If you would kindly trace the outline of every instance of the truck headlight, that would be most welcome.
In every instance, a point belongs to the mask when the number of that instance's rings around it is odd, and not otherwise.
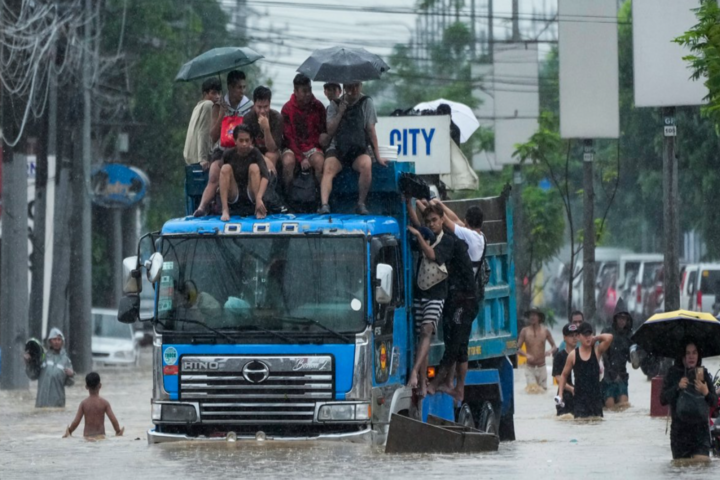
[[[197,421],[197,416],[194,406],[185,404],[153,404],[153,420],[160,420],[164,422],[192,423]],[[160,406],[160,411],[159,418],[156,418],[156,408]]]
[[[152,420],[154,421],[159,420],[161,419],[162,411],[162,404],[158,404],[154,403],[151,406],[151,412]]]
[[[330,404],[321,406],[318,413],[318,421],[340,421],[363,420],[368,420],[370,417],[370,407],[368,403],[357,404],[351,403],[353,404]]]

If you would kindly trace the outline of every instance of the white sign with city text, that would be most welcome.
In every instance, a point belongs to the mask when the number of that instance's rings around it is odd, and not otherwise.
[[[394,146],[398,148],[398,162],[415,162],[415,173],[424,175],[433,174],[445,174],[451,172],[450,146],[450,116],[427,116],[379,117],[376,129],[379,145]]]

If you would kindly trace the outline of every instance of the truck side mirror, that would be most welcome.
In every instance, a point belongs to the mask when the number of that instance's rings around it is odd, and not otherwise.
[[[376,268],[376,279],[377,281],[375,289],[375,299],[378,304],[388,304],[392,301],[393,293],[393,269],[389,264],[379,263]]]
[[[147,270],[147,278],[149,282],[154,284],[159,281],[162,272],[162,268],[164,260],[162,254],[158,252],[154,252],[150,257],[145,263],[145,267]]]
[[[140,297],[134,293],[133,295],[126,295],[120,299],[118,311],[118,321],[125,324],[131,324],[136,322],[139,318]]]
[[[142,290],[142,284],[140,280],[140,271],[138,263],[138,256],[133,256],[123,259],[123,294],[139,294]]]

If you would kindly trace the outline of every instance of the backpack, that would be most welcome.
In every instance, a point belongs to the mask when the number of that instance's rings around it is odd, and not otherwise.
[[[473,263],[473,267],[477,268],[475,275],[475,288],[477,297],[481,299],[484,298],[486,285],[490,282],[491,270],[486,258],[487,246],[487,239],[484,234],[480,233],[484,240],[484,244],[483,253],[480,260]]]
[[[365,120],[362,107],[369,97],[363,96],[353,105],[348,107],[344,113],[335,136],[336,147],[341,159],[348,161],[353,161],[358,156],[367,152],[369,140],[365,129]]]
[[[293,179],[290,195],[290,201],[298,210],[302,210],[309,206],[314,208],[317,201],[317,188],[315,178],[311,170],[306,171],[302,171]]]

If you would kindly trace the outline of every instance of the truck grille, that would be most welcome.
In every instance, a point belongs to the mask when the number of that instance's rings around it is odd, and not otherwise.
[[[318,356],[264,357],[260,356],[244,357],[182,356],[179,373],[180,399],[184,401],[199,402],[202,424],[275,424],[290,423],[295,424],[312,423],[316,402],[332,400],[334,396],[334,370],[332,356]]]

